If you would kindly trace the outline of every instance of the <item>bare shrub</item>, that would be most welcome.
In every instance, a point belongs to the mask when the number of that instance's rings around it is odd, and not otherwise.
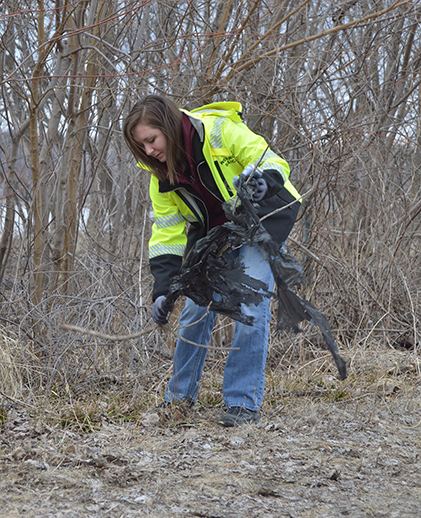
[[[312,195],[305,199],[289,245],[305,267],[309,283],[301,292],[328,316],[338,342],[349,357],[366,351],[403,349],[418,357],[420,338],[420,117],[420,6],[415,2],[342,2],[324,1],[235,3],[215,0],[189,3],[77,2],[67,5],[23,10],[17,1],[8,2],[6,14],[0,20],[1,39],[0,212],[0,321],[7,329],[0,348],[3,391],[13,396],[57,393],[89,398],[106,390],[129,399],[158,400],[170,372],[170,355],[176,339],[176,315],[169,328],[128,342],[114,343],[59,330],[60,323],[72,324],[110,334],[130,334],[150,324],[151,284],[147,247],[151,224],[147,176],[141,174],[122,143],[121,122],[137,98],[151,92],[167,95],[187,109],[216,100],[241,100],[245,121],[289,161],[292,181],[302,193],[312,189]],[[297,337],[271,334],[268,368],[290,373],[325,355],[322,344],[310,327]],[[221,317],[212,339],[212,346],[229,344],[233,324]],[[211,351],[207,367],[210,379],[219,380],[217,371],[225,352]]]

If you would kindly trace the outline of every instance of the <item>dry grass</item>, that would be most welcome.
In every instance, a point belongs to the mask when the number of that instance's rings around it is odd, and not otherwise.
[[[238,500],[242,501],[241,513],[250,516],[277,516],[289,508],[291,515],[315,518],[322,515],[320,505],[314,508],[314,501],[322,502],[325,508],[323,516],[366,515],[367,509],[392,511],[410,517],[419,500],[418,438],[421,415],[421,383],[419,350],[396,350],[379,337],[341,342],[336,332],[342,354],[348,363],[348,379],[338,381],[335,365],[318,335],[308,325],[303,334],[294,336],[272,334],[267,369],[267,380],[261,420],[255,425],[229,431],[216,424],[223,409],[221,390],[226,351],[209,351],[197,404],[186,413],[174,409],[159,423],[149,411],[161,401],[171,372],[171,361],[165,341],[169,335],[156,332],[142,342],[109,344],[92,337],[67,335],[66,350],[72,359],[64,361],[54,384],[48,381],[49,364],[59,365],[53,354],[44,358],[32,355],[18,337],[5,339],[0,369],[4,377],[0,399],[0,440],[4,440],[0,467],[9,474],[1,483],[7,513],[16,508],[31,516],[38,516],[40,504],[55,514],[70,507],[76,517],[86,513],[86,501],[96,502],[88,508],[97,514],[119,507],[112,516],[135,516],[149,512],[151,516],[181,516],[186,513],[174,513],[175,506],[181,506],[197,516],[224,515],[237,516]],[[227,319],[220,319],[216,336],[228,341],[231,326]],[[134,349],[139,358],[128,361]],[[18,496],[15,484],[21,484]]]
[[[27,408],[38,417],[61,427],[87,432],[98,430],[105,420],[114,422],[137,421],[162,400],[166,385],[171,373],[171,359],[161,355],[157,349],[153,352],[145,350],[144,354],[149,360],[130,365],[126,358],[134,344],[109,345],[91,344],[72,353],[73,361],[82,363],[88,347],[97,355],[88,367],[76,369],[79,374],[74,385],[67,382],[39,386],[40,374],[40,359],[34,355],[17,339],[10,339],[3,330],[2,346],[0,350],[1,396],[4,405],[9,401]],[[292,404],[295,398],[305,399],[314,403],[320,401],[350,403],[362,398],[372,398],[374,404],[377,397],[408,397],[421,386],[420,359],[417,351],[398,350],[387,348],[380,342],[371,344],[371,349],[358,346],[341,351],[348,364],[348,379],[339,382],[335,366],[329,353],[320,344],[316,337],[310,340],[308,329],[303,335],[273,337],[267,365],[266,390],[262,410],[266,415],[277,414],[286,406]],[[222,378],[226,352],[209,351],[197,404],[203,410],[223,407],[222,392]],[[77,351],[81,351],[81,357],[77,360]],[[127,348],[126,352],[113,349]]]

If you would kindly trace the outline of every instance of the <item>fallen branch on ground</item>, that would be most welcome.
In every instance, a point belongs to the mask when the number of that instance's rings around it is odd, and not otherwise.
[[[157,324],[154,324],[145,328],[141,331],[135,333],[124,335],[112,335],[106,334],[96,331],[87,329],[72,325],[65,324],[61,324],[58,328],[70,331],[78,332],[82,334],[86,334],[107,340],[112,341],[123,341],[132,339],[137,338],[153,331],[161,327]]]
[[[154,324],[147,327],[141,331],[135,333],[124,335],[112,335],[106,334],[96,331],[72,325],[62,324],[58,326],[61,329],[80,333],[97,337],[105,340],[114,341],[124,341],[132,339],[137,338],[144,335],[154,331],[162,327],[158,324]],[[228,351],[234,348],[217,347],[209,346],[192,342],[188,343],[192,343],[196,346],[208,349],[215,350],[226,350]]]

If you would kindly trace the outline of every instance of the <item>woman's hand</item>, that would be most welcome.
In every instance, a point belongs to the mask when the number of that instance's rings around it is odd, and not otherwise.
[[[172,311],[172,307],[168,308],[166,304],[166,297],[162,295],[155,300],[152,310],[152,318],[156,324],[166,324],[168,321],[167,317],[168,313]]]
[[[253,164],[249,164],[243,171],[240,175],[233,178],[233,185],[237,190],[239,183],[240,177],[249,183],[247,183],[253,190],[253,202],[259,203],[265,196],[267,192],[268,188],[267,182],[262,178],[262,173],[260,169],[255,167]],[[251,179],[248,178],[252,175]]]

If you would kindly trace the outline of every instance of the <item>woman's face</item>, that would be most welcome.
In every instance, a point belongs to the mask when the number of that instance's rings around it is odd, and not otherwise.
[[[151,156],[163,163],[166,162],[167,139],[163,132],[159,129],[141,123],[136,125],[132,131],[132,135],[134,139],[145,151],[146,155]]]

